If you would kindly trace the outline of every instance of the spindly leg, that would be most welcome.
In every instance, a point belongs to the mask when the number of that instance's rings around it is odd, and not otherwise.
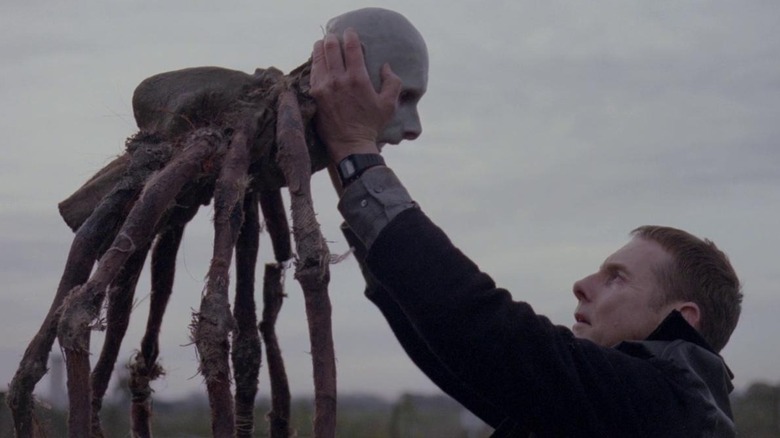
[[[280,190],[260,192],[260,204],[266,225],[274,250],[276,263],[266,263],[263,284],[263,304],[262,319],[259,329],[264,341],[271,389],[271,411],[267,414],[271,438],[285,438],[290,436],[290,391],[285,368],[275,329],[276,320],[281,308],[285,294],[283,289],[284,265],[292,256],[290,231]]]
[[[260,204],[263,217],[265,221],[265,227],[271,240],[276,262],[281,264],[288,261],[292,258],[291,239],[290,230],[282,195],[280,190],[267,190],[260,192],[259,198]]]
[[[290,391],[281,351],[275,329],[275,323],[283,302],[284,295],[282,278],[284,274],[284,266],[279,263],[270,263],[265,265],[263,292],[263,306],[262,320],[259,327],[265,343],[268,370],[270,379],[272,405],[267,417],[269,421],[270,438],[285,438],[290,436]]]
[[[243,206],[245,190],[248,184],[249,148],[250,140],[254,138],[254,129],[244,128],[235,132],[222,165],[221,172],[216,184],[214,195],[214,226],[215,230],[214,251],[207,277],[206,290],[202,298],[199,312],[194,323],[193,336],[200,358],[200,371],[206,382],[212,415],[212,435],[218,437],[232,437],[235,432],[235,421],[230,376],[228,335],[235,327],[235,322],[230,312],[228,296],[229,269],[235,244],[243,221]]]
[[[150,382],[161,375],[162,370],[156,362],[158,355],[158,339],[164,313],[171,294],[175,273],[176,258],[185,227],[198,211],[199,204],[189,207],[174,206],[165,228],[159,233],[152,250],[150,307],[145,334],[141,343],[141,348],[130,367],[130,376],[129,389],[131,393],[131,432],[134,437],[151,437],[151,393]]]
[[[262,349],[257,327],[256,306],[254,296],[255,273],[259,244],[259,237],[261,229],[258,208],[258,199],[257,192],[246,194],[244,202],[244,220],[235,249],[236,259],[236,290],[233,313],[236,323],[236,330],[234,334],[231,355],[235,377],[236,438],[252,437],[254,428],[254,404],[258,386],[258,377],[262,359]]]
[[[32,394],[36,384],[46,372],[46,362],[57,332],[57,326],[61,316],[63,303],[71,290],[87,281],[94,264],[108,243],[113,239],[144,184],[154,170],[159,169],[170,157],[168,145],[146,143],[142,140],[131,140],[128,144],[128,149],[134,149],[132,160],[125,175],[112,191],[103,200],[76,232],[55,297],[41,327],[27,348],[9,388],[8,401],[13,416],[16,436],[22,438],[33,436],[32,410],[33,406]]]
[[[148,253],[148,246],[134,253],[120,271],[108,292],[108,308],[106,316],[106,332],[103,346],[98,360],[91,374],[92,388],[92,438],[100,438],[104,436],[99,416],[102,403],[121,345],[129,323],[136,285]]]
[[[306,144],[299,105],[294,92],[287,90],[280,93],[277,114],[277,141],[279,149],[277,159],[286,179],[290,193],[293,231],[298,256],[295,275],[303,290],[310,338],[314,377],[315,403],[314,436],[318,438],[330,438],[335,436],[336,420],[336,371],[331,322],[331,306],[327,290],[329,279],[328,265],[330,254],[317,222],[310,191],[311,163]]]
[[[148,243],[161,216],[184,184],[195,178],[202,170],[203,163],[214,156],[219,146],[224,143],[222,135],[212,130],[202,129],[192,133],[185,146],[167,166],[151,178],[110,247],[101,258],[96,270],[85,284],[74,289],[64,304],[57,332],[59,342],[65,354],[68,378],[70,408],[68,424],[70,437],[90,437],[91,407],[91,395],[89,369],[89,337],[92,324],[99,314],[106,291],[128,259],[138,248],[144,248]]]

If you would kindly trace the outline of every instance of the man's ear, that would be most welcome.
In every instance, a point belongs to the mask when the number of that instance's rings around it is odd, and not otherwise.
[[[700,317],[701,315],[699,307],[696,303],[688,301],[677,305],[676,308],[690,325],[698,330],[700,329]]]

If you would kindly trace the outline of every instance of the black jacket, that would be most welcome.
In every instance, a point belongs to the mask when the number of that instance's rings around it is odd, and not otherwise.
[[[721,358],[709,348],[699,334],[677,313],[672,313],[645,342],[625,342],[614,348],[604,348],[577,338],[565,327],[553,325],[546,317],[536,314],[528,303],[513,301],[508,291],[501,289],[450,242],[446,235],[419,210],[410,208],[399,215],[381,231],[368,254],[346,227],[345,234],[355,250],[368,284],[366,294],[379,308],[410,358],[435,384],[496,430],[496,436],[625,437],[652,437],[735,436],[728,399],[731,388],[729,372]]]

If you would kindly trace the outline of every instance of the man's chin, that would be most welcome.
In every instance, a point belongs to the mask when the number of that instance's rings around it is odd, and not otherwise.
[[[581,322],[577,322],[572,326],[571,330],[575,336],[575,337],[580,338],[589,339],[588,334],[590,330],[591,326],[589,324]]]

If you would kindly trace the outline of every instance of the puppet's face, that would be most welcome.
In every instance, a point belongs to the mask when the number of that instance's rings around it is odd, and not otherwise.
[[[413,140],[420,136],[422,128],[417,106],[427,89],[428,71],[428,58],[425,46],[409,47],[388,45],[378,48],[367,48],[367,67],[375,88],[379,89],[381,84],[380,71],[384,62],[388,62],[394,73],[402,79],[402,87],[398,100],[396,111],[393,118],[379,135],[377,142],[381,145],[386,143],[397,144],[404,140]],[[368,56],[371,51],[377,52]]]
[[[346,13],[333,19],[327,24],[327,31],[340,37],[346,28],[352,28],[358,33],[363,44],[367,69],[375,89],[379,90],[381,86],[380,72],[384,63],[389,63],[392,70],[403,82],[395,115],[376,140],[380,147],[385,144],[397,144],[404,140],[414,140],[421,134],[422,128],[417,106],[427,89],[428,73],[428,57],[427,48],[421,35],[406,18],[395,12],[378,8],[366,8]]]

